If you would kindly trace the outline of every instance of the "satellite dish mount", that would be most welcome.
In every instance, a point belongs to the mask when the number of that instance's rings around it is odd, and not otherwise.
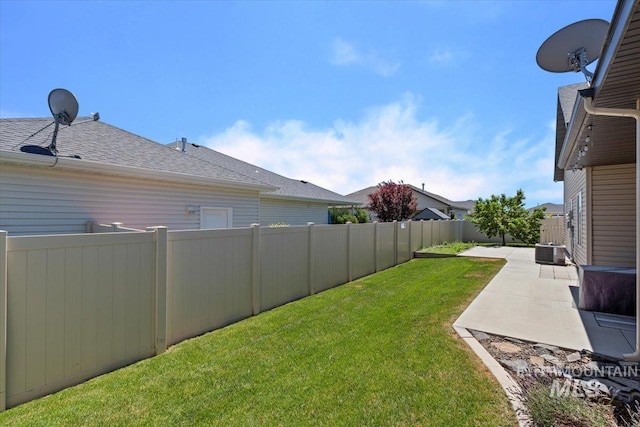
[[[78,103],[74,95],[69,91],[65,89],[53,89],[48,96],[48,103],[55,122],[55,127],[53,133],[52,140],[50,144],[47,148],[53,155],[57,155],[57,151],[56,142],[60,123],[61,124],[69,126],[74,121],[77,116],[79,107]]]
[[[582,72],[590,86],[594,74],[585,67],[597,59],[610,24],[603,19],[588,19],[571,24],[561,29],[549,37],[540,47],[536,56],[536,62],[542,69],[552,72]]]
[[[569,63],[572,68],[574,72],[582,72],[585,76],[586,79],[590,84],[594,74],[585,67],[590,63],[587,59],[587,52],[585,48],[581,47],[575,51],[568,54],[569,58]]]

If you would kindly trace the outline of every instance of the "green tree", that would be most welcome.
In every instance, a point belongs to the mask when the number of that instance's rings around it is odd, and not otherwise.
[[[479,198],[476,202],[473,211],[469,216],[469,220],[476,225],[477,229],[489,237],[500,236],[502,240],[502,244],[506,245],[506,234],[510,234],[516,239],[528,244],[533,244],[538,242],[540,234],[540,222],[544,217],[545,208],[539,208],[530,213],[524,206],[525,194],[520,188],[513,197],[508,197],[504,194],[494,195],[487,199]]]
[[[401,221],[407,219],[416,211],[417,205],[417,201],[410,186],[401,182],[399,183],[388,181],[379,184],[375,192],[368,195],[369,201],[367,208],[375,213],[380,221],[384,222]]]

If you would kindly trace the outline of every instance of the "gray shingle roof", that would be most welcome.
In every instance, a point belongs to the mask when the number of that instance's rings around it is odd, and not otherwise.
[[[369,202],[368,195],[376,191],[377,187],[378,186],[371,186],[360,190],[346,195],[349,198],[357,201],[363,204],[368,204]]]
[[[560,107],[560,112],[562,112],[563,118],[565,125],[569,123],[571,119],[573,112],[574,107],[577,99],[577,94],[578,90],[584,89],[588,87],[588,83],[579,83],[565,86],[558,88],[558,99]]]
[[[279,188],[273,192],[263,193],[261,197],[284,199],[290,199],[314,201],[321,201],[336,205],[356,205],[360,203],[356,200],[352,199],[305,181],[291,179],[243,161],[206,147],[190,143],[186,143],[186,152],[182,153],[178,148],[181,143],[175,142],[166,145],[187,158],[196,158],[221,167],[238,172],[267,184]]]
[[[457,205],[456,202],[451,201],[439,195],[426,191],[424,191],[419,188],[409,184],[413,191],[427,196],[431,198],[449,206],[453,208],[465,209],[465,207]],[[378,186],[371,186],[345,196],[351,199],[356,200],[364,204],[368,204],[369,202],[368,195],[376,191]]]
[[[468,200],[464,201],[454,201],[455,206],[469,211],[473,210],[474,207],[476,202],[473,200]]]
[[[308,182],[291,179],[285,177],[207,148],[190,144],[186,154],[176,149],[176,143],[167,145],[161,144],[101,121],[94,121],[87,117],[78,117],[71,126],[60,126],[57,139],[58,156],[63,157],[79,156],[81,160],[109,165],[132,167],[161,172],[167,172],[214,180],[218,184],[226,182],[233,186],[242,185],[257,187],[267,191],[261,197],[326,202],[333,205],[359,205],[358,200],[341,195]],[[33,145],[45,147],[50,144],[54,128],[52,118],[9,118],[0,120],[0,151],[19,153],[25,156],[38,156],[34,154],[21,153],[20,148],[26,145]]]
[[[547,214],[560,215],[564,215],[564,205],[562,204],[549,203],[546,203],[539,205],[529,209],[529,211],[534,211],[532,210],[540,208],[544,208],[546,209],[545,213]]]
[[[79,156],[84,161],[89,161],[112,165],[132,167],[163,172],[169,172],[210,179],[235,185],[241,185],[265,187],[264,182],[236,171],[192,157],[187,157],[169,147],[102,122],[78,118],[72,126],[61,126],[57,138],[57,149],[60,157]],[[36,145],[45,147],[50,144],[54,126],[49,126],[42,132],[32,135],[52,122],[52,118],[20,118],[18,119],[0,119],[0,150],[21,153],[20,148],[25,145]],[[26,156],[36,156],[36,154],[22,153]]]
[[[414,215],[411,219],[415,221],[422,220],[450,220],[451,218],[442,212],[435,208],[427,208]]]

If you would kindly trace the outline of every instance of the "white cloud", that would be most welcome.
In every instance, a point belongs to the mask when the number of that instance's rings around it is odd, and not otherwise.
[[[270,123],[263,131],[254,131],[246,121],[239,121],[222,133],[201,138],[199,142],[224,153],[294,179],[303,179],[342,194],[346,194],[387,180],[402,181],[418,186],[424,183],[427,190],[454,200],[474,199],[500,193],[515,194],[516,188],[524,188],[528,204],[562,200],[562,185],[553,185],[553,134],[551,128],[541,140],[513,137],[514,130],[506,129],[490,138],[483,138],[472,115],[463,116],[449,126],[444,126],[434,119],[419,119],[420,98],[408,93],[396,103],[370,108],[357,123],[338,119],[330,128],[312,129],[304,122],[293,120]]]
[[[429,61],[441,65],[447,65],[452,63],[454,56],[452,52],[448,50],[435,50],[429,57]]]
[[[387,77],[393,75],[400,67],[400,63],[382,57],[380,53],[372,49],[364,50],[359,48],[354,44],[336,37],[331,46],[331,53],[330,62],[335,65],[342,66],[356,65],[369,69],[378,74]]]

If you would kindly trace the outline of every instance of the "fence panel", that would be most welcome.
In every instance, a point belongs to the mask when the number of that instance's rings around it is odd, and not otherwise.
[[[463,230],[464,220],[455,220],[455,241],[463,241]]]
[[[444,233],[442,231],[442,221],[438,220],[431,220],[433,221],[432,226],[432,245],[438,245],[442,243],[443,241],[442,237]]]
[[[7,309],[6,402],[9,407],[83,381],[97,375],[152,355],[155,350],[155,307],[155,246],[153,233],[120,233],[116,234],[13,237],[7,239]]]
[[[395,244],[394,240],[396,223],[376,223],[377,231],[377,257],[376,255],[377,263],[377,270],[380,271],[395,265]]]
[[[410,230],[411,240],[411,249],[410,247],[411,252],[415,252],[423,247],[422,239],[423,235],[422,229],[424,222],[424,220],[417,221],[411,222]]]
[[[423,222],[422,231],[422,237],[423,247],[429,247],[433,245],[433,225],[434,221],[432,220],[428,220]]]
[[[351,270],[352,278],[356,279],[376,272],[376,264],[375,259],[376,255],[375,242],[375,224],[369,223],[367,224],[355,224],[351,226],[351,246],[350,250],[351,260]]]
[[[401,263],[406,262],[412,259],[412,255],[410,237],[410,231],[411,223],[406,221],[396,223],[397,243],[397,258],[396,262]]]
[[[501,237],[497,236],[490,238],[478,231],[475,225],[469,221],[464,220],[462,235],[462,240],[466,242],[489,243],[502,243]],[[514,241],[510,235],[506,235],[506,242],[510,242]]]
[[[260,246],[261,310],[267,310],[308,295],[309,285],[309,234],[308,227],[283,227],[279,228],[269,228],[261,229]]]
[[[221,327],[252,315],[252,229],[212,230],[177,231],[168,233],[168,250],[169,267],[168,272],[167,335],[168,343],[172,344]]]
[[[540,243],[546,243],[565,244],[566,222],[565,217],[554,217],[552,218],[546,218],[541,221],[540,234]]]
[[[315,291],[319,292],[344,283],[349,282],[348,237],[348,225],[326,225],[316,227],[315,246],[315,258],[313,261],[315,264]]]

